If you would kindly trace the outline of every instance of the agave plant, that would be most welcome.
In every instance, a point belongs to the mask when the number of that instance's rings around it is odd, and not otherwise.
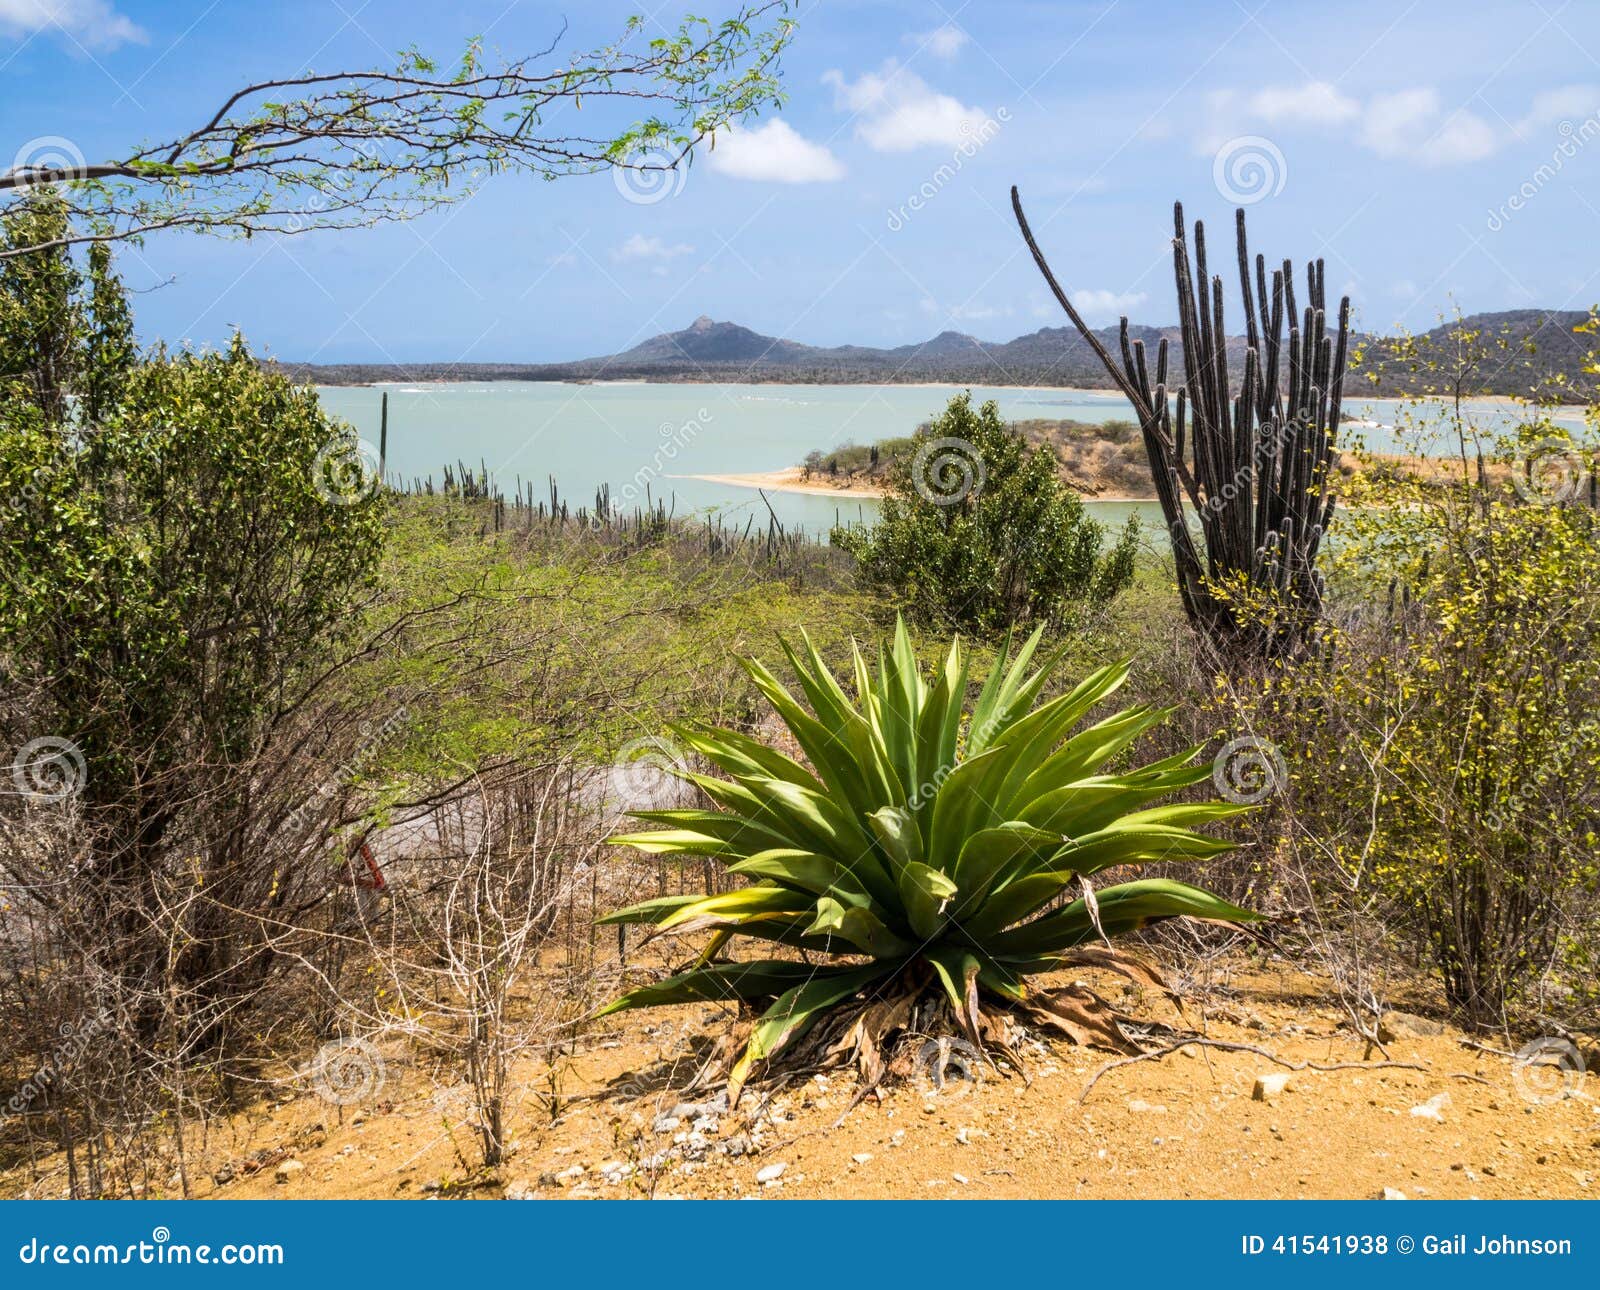
[[[1199,888],[1165,878],[1146,878],[1094,890],[1093,877],[1113,866],[1214,857],[1230,845],[1189,828],[1249,809],[1221,802],[1148,805],[1209,777],[1210,766],[1194,764],[1199,748],[1133,769],[1108,769],[1126,749],[1173,711],[1141,704],[1084,726],[1085,716],[1126,681],[1128,664],[1105,665],[1056,698],[1037,702],[1061,654],[1033,666],[1042,633],[1035,633],[1009,662],[1004,650],[967,710],[969,655],[957,638],[935,676],[924,678],[902,622],[874,671],[854,644],[854,697],[833,675],[807,637],[802,654],[783,642],[805,703],[757,661],[741,662],[790,730],[810,767],[743,733],[675,727],[681,741],[727,777],[680,770],[718,809],[642,810],[636,817],[666,827],[612,839],[652,855],[712,857],[750,884],[721,894],[667,896],[622,909],[603,922],[652,925],[662,934],[712,933],[710,943],[688,970],[625,994],[601,1012],[720,999],[758,1007],[761,1013],[729,1078],[734,1097],[756,1064],[779,1055],[827,1015],[857,1018],[846,1034],[864,1068],[881,1067],[874,1042],[906,1019],[924,993],[943,994],[968,1039],[982,1050],[1005,1034],[983,1005],[1019,1006],[1082,1042],[1127,1046],[1110,1006],[1082,985],[1049,992],[1029,988],[1028,977],[1074,963],[1110,967],[1145,983],[1160,983],[1152,970],[1109,946],[1108,938],[1172,916],[1241,923],[1258,917]],[[799,953],[717,961],[734,936]]]

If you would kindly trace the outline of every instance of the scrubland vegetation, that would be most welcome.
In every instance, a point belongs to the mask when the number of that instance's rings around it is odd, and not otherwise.
[[[1540,1036],[1591,1053],[1597,1034],[1600,609],[1592,443],[1560,435],[1533,405],[1509,442],[1474,435],[1461,374],[1493,341],[1462,332],[1448,353],[1406,352],[1408,380],[1451,395],[1416,428],[1443,439],[1436,476],[1358,470],[1316,564],[1316,605],[1213,564],[1204,586],[1213,634],[1179,593],[1171,550],[1096,526],[1048,456],[964,398],[890,461],[883,523],[826,544],[605,507],[574,513],[464,477],[423,495],[388,490],[310,391],[260,369],[241,338],[224,354],[137,353],[110,256],[55,251],[0,260],[0,506],[0,716],[12,781],[0,807],[0,1166],[10,1190],[91,1197],[191,1193],[230,1114],[301,1091],[341,1109],[381,1097],[386,1060],[433,1084],[465,1174],[502,1168],[517,1150],[513,1124],[562,1115],[561,1059],[583,1047],[607,1009],[713,1000],[728,1005],[723,1048],[693,1054],[701,1083],[726,1092],[849,1061],[863,1090],[905,1074],[908,1045],[955,1039],[1015,1068],[1027,1027],[1134,1056],[1177,1036],[1062,970],[1117,970],[1151,991],[1197,985],[1195,961],[1290,962],[1310,975],[1369,1055],[1388,1041],[1380,1021],[1403,987],[1484,1043],[1510,1050]],[[63,218],[42,200],[13,221]],[[1550,393],[1600,410],[1593,389]],[[517,1082],[531,1054],[549,1083]],[[13,242],[50,240],[13,223]]]

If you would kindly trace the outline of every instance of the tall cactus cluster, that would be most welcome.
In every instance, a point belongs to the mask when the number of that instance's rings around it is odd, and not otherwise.
[[[1303,649],[1320,615],[1324,584],[1315,562],[1335,506],[1333,462],[1348,344],[1350,298],[1341,299],[1336,330],[1328,329],[1323,261],[1307,265],[1305,310],[1298,309],[1291,261],[1268,275],[1264,257],[1249,258],[1243,209],[1237,212],[1237,258],[1245,327],[1243,367],[1236,384],[1230,372],[1221,275],[1209,275],[1204,226],[1195,222],[1192,266],[1181,204],[1175,204],[1173,248],[1183,367],[1181,383],[1169,387],[1168,341],[1161,339],[1151,368],[1143,341],[1129,339],[1127,317],[1120,321],[1120,364],[1084,322],[1051,270],[1027,223],[1016,188],[1012,189],[1013,208],[1023,236],[1048,286],[1136,412],[1172,544],[1183,607],[1194,626],[1225,655],[1273,656]]]

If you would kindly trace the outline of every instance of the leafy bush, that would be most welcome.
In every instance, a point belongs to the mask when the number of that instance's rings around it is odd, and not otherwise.
[[[1064,695],[1035,704],[1060,655],[1029,671],[1042,632],[1035,632],[1012,660],[998,659],[969,710],[965,708],[969,659],[957,640],[930,684],[921,672],[902,622],[874,672],[856,649],[852,700],[808,640],[804,658],[784,645],[810,710],[759,662],[745,666],[803,750],[811,769],[745,735],[720,729],[678,731],[682,740],[728,778],[683,771],[719,808],[638,812],[666,829],[613,839],[652,855],[712,857],[752,884],[723,894],[667,896],[625,909],[605,921],[651,925],[666,933],[713,932],[712,945],[688,971],[622,996],[605,1011],[714,999],[761,1004],[765,1011],[731,1077],[735,1092],[757,1062],[774,1057],[824,1015],[864,996],[912,1001],[936,980],[973,1044],[985,1043],[980,996],[1030,1007],[1080,1040],[1124,1045],[1109,1009],[1082,987],[1045,996],[1030,991],[1025,978],[1072,962],[1075,949],[1174,915],[1245,921],[1256,916],[1200,889],[1167,879],[1134,880],[1093,893],[1088,880],[1108,868],[1160,860],[1205,859],[1229,847],[1185,826],[1227,818],[1247,808],[1214,802],[1149,807],[1149,803],[1209,778],[1211,767],[1192,765],[1197,749],[1138,768],[1113,772],[1108,764],[1171,711],[1140,705],[1071,732],[1127,678],[1126,664],[1101,667]],[[805,961],[781,958],[719,963],[712,958],[734,936],[806,953]],[[1135,974],[1138,967],[1100,946],[1094,961]],[[879,1009],[862,1029],[887,1028],[895,1014]],[[1079,898],[1045,912],[1074,887]]]
[[[18,779],[67,774],[76,856],[51,884],[53,917],[81,917],[108,990],[146,1038],[158,1028],[165,1003],[182,998],[184,1043],[210,1049],[237,998],[258,986],[274,959],[265,949],[275,917],[290,918],[306,898],[303,884],[326,889],[326,841],[301,836],[264,804],[295,791],[313,797],[321,775],[315,733],[286,733],[329,675],[341,638],[359,622],[381,551],[385,500],[350,474],[354,434],[322,412],[314,392],[264,372],[237,339],[228,353],[161,357],[133,366],[98,425],[52,422],[31,398],[0,407],[0,499],[8,510],[0,531],[0,664],[6,685],[0,728],[9,750],[50,745],[54,761],[14,765]]]
[[[992,400],[974,411],[969,394],[961,394],[918,438],[915,451],[902,454],[890,464],[880,518],[870,529],[836,527],[831,540],[856,555],[866,579],[899,595],[907,610],[920,619],[988,632],[1019,622],[1069,620],[1088,609],[1106,604],[1132,581],[1138,524],[1133,518],[1108,551],[1105,528],[1088,515],[1078,497],[1060,481],[1054,456],[1046,449],[1031,448],[1002,421]]]

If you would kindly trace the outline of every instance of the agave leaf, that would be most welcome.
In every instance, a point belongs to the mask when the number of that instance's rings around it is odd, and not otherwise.
[[[916,769],[909,804],[924,832],[929,826],[933,802],[941,782],[955,767],[961,715],[961,704],[965,692],[968,660],[958,637],[952,643],[936,683],[929,692],[918,720]]]
[[[1130,745],[1147,730],[1167,719],[1173,711],[1143,705],[1113,715],[1075,735],[1047,759],[1015,790],[1014,801],[1028,802],[1058,786],[1081,780],[1097,773],[1111,759]]]
[[[737,814],[695,809],[633,812],[635,819],[681,827],[648,833],[615,835],[608,840],[617,845],[627,845],[652,854],[676,853],[738,857],[785,844],[785,839],[768,828]]]
[[[883,803],[881,793],[868,787],[866,769],[858,762],[853,743],[807,712],[769,670],[754,660],[740,659],[740,664],[778,713],[825,784],[854,812],[865,814]]]
[[[1168,861],[1208,859],[1233,848],[1237,844],[1208,837],[1183,828],[1156,824],[1145,824],[1124,829],[1114,825],[1075,840],[1056,857],[1056,866],[1091,875],[1114,865]]]
[[[957,886],[946,874],[919,862],[911,862],[903,867],[898,876],[898,888],[905,914],[911,928],[920,938],[929,939],[936,937],[943,929],[945,921],[942,916],[943,907],[957,892]]]
[[[1121,1030],[1113,1008],[1095,992],[1082,985],[1072,985],[1049,993],[1034,996],[1030,1010],[1035,1019],[1059,1029],[1078,1044],[1096,1046],[1124,1052],[1140,1051]]]
[[[689,894],[658,897],[613,912],[598,919],[598,924],[657,924],[683,907],[695,904],[704,898],[700,895]]]
[[[794,987],[818,976],[818,969],[812,965],[784,960],[714,964],[694,969],[627,993],[598,1011],[597,1018],[634,1008],[697,1002],[754,1002],[775,997]]]
[[[1008,814],[1015,815],[1018,802],[1027,800],[1022,795],[1024,785],[1035,775],[1069,730],[1079,722],[1089,710],[1122,685],[1127,677],[1130,665],[1125,663],[1105,665],[1093,673],[1071,691],[1042,705],[1015,722],[1002,733],[1007,744],[1020,744],[1017,761],[1000,790],[1000,801]]]
[[[902,938],[884,924],[876,912],[867,907],[845,904],[832,897],[824,896],[817,901],[815,918],[806,929],[811,936],[836,936],[846,941],[857,950],[878,959],[900,958],[911,954],[916,948],[915,944]]]
[[[765,851],[727,866],[729,871],[753,879],[762,879],[815,895],[859,896],[865,900],[866,894],[857,877],[831,857],[814,852],[784,848]]]
[[[1135,930],[1156,920],[1183,916],[1238,923],[1260,921],[1262,916],[1234,905],[1202,889],[1171,879],[1154,878],[1138,880],[1100,891],[1097,896],[1101,921],[1107,935],[1113,936]],[[1095,933],[1085,905],[1080,899],[1057,911],[993,937],[990,945],[995,956],[1011,959],[1026,955],[1041,956],[1056,954],[1092,939]]]
[[[904,867],[924,860],[923,839],[914,819],[908,811],[897,807],[883,807],[868,817],[873,831],[885,853],[891,861],[891,873],[898,874]]]
[[[849,998],[874,981],[886,976],[891,969],[880,963],[866,967],[824,974],[810,968],[813,978],[796,984],[779,997],[758,1023],[745,1051],[733,1069],[728,1084],[730,1104],[736,1102],[750,1071],[756,1063],[774,1055],[808,1029],[820,1013]]]
[[[978,985],[983,965],[978,955],[968,949],[957,946],[945,946],[928,953],[927,957],[934,967],[938,977],[952,1003],[967,1037],[979,1051],[983,1051],[982,1025],[978,1007]]]
[[[699,753],[724,771],[735,776],[759,775],[786,781],[816,792],[825,791],[822,783],[806,768],[780,752],[743,733],[719,727],[697,729],[674,723],[669,728],[683,745]]]
[[[954,868],[962,842],[971,833],[1003,822],[993,800],[996,785],[1002,780],[1009,766],[1007,758],[1016,755],[1003,746],[990,748],[961,762],[941,784],[934,803],[926,859],[929,864],[947,872]]]
[[[723,805],[730,814],[742,814],[754,824],[784,839],[788,845],[797,849],[821,850],[827,853],[853,854],[870,845],[872,838],[857,816],[852,816],[828,796],[779,779],[755,778],[733,782],[693,774],[690,778],[713,800]]]
[[[755,885],[703,898],[670,911],[658,923],[659,929],[664,932],[693,919],[710,917],[724,923],[737,923],[769,915],[798,916],[810,913],[811,902],[806,895],[782,887]]]
[[[958,921],[981,908],[991,889],[1002,884],[1016,871],[1029,871],[1048,868],[1050,860],[1068,840],[1061,834],[1018,821],[1011,821],[994,828],[982,830],[969,836],[962,848],[954,869],[954,879],[962,894],[952,914]]]

